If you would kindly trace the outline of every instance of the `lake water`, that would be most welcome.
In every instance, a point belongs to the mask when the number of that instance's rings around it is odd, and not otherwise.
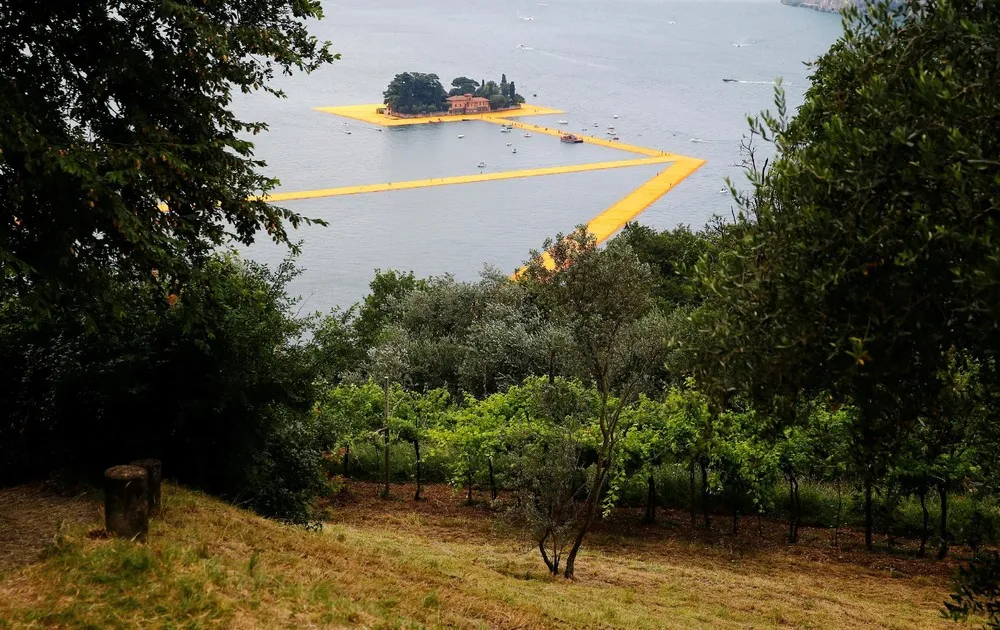
[[[565,145],[550,137],[500,133],[494,124],[471,122],[384,129],[314,111],[313,107],[380,102],[385,85],[400,71],[438,73],[446,87],[458,75],[497,80],[503,72],[531,102],[564,110],[565,114],[528,120],[554,126],[556,119],[569,119],[571,132],[614,124],[623,142],[704,158],[708,163],[647,210],[638,220],[661,230],[683,224],[700,227],[714,214],[730,215],[731,199],[720,192],[727,176],[741,181],[739,146],[748,115],[772,105],[774,79],[783,77],[791,107],[800,104],[809,72],[803,63],[823,53],[841,32],[839,16],[781,5],[778,0],[682,1],[660,0],[549,0],[542,2],[411,0],[341,0],[323,3],[327,18],[311,26],[315,36],[332,41],[342,60],[313,74],[279,79],[289,98],[281,101],[256,95],[237,100],[237,111],[246,118],[269,122],[270,132],[254,139],[258,156],[268,162],[267,172],[280,178],[283,191],[471,174],[483,160],[489,171],[631,158],[631,154],[590,145]],[[544,239],[586,222],[664,167],[643,167],[291,202],[287,206],[331,225],[303,229],[292,236],[304,244],[299,263],[306,271],[291,287],[309,311],[349,305],[363,297],[376,267],[412,270],[420,276],[450,273],[461,279],[474,279],[485,263],[513,272]],[[278,262],[286,251],[263,242],[248,249],[249,256],[267,262]],[[515,156],[506,141],[519,148]]]

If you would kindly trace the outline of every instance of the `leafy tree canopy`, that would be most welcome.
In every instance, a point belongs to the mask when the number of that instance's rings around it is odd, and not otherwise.
[[[305,20],[323,17],[318,0],[274,0],[220,1],[195,5],[147,0],[112,4],[87,0],[70,3],[39,3],[26,0],[6,0],[1,4],[0,59],[4,85],[0,92],[0,190],[0,285],[3,291],[20,293],[36,314],[51,309],[73,288],[112,301],[110,269],[146,283],[182,284],[199,272],[200,266],[217,246],[231,240],[250,245],[260,229],[276,242],[289,244],[286,228],[308,221],[296,213],[264,203],[259,197],[278,183],[256,172],[263,163],[253,158],[253,146],[245,137],[266,130],[266,124],[239,120],[230,109],[233,89],[245,93],[261,90],[280,97],[282,93],[269,85],[276,72],[311,71],[338,58],[306,31]]]
[[[441,83],[438,75],[415,72],[408,72],[397,74],[384,92],[384,103],[394,111],[408,114],[424,112],[446,110],[447,93]]]

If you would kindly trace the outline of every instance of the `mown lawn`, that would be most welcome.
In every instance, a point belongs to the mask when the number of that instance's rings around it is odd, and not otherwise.
[[[656,526],[639,527],[633,514],[623,513],[590,538],[579,561],[575,583],[548,577],[531,544],[500,525],[496,512],[485,506],[467,507],[448,488],[430,487],[428,501],[418,504],[408,500],[412,490],[399,488],[397,500],[379,501],[372,486],[354,483],[350,496],[340,498],[327,512],[330,522],[318,533],[265,520],[195,492],[165,484],[163,511],[152,523],[149,544],[139,545],[100,537],[96,510],[91,521],[63,525],[37,563],[7,569],[0,577],[0,627],[53,626],[72,627],[309,627],[332,626],[397,627],[481,627],[766,628],[779,626],[813,628],[955,628],[939,615],[947,590],[950,565],[893,554],[862,553],[850,534],[840,549],[831,547],[828,532],[804,530],[804,542],[795,548],[780,544],[781,524],[746,521],[739,537],[722,531],[730,524],[720,519],[713,532],[692,532],[679,514],[669,514]]]

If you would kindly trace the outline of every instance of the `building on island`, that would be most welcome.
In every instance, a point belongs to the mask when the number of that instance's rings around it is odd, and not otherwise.
[[[458,96],[452,96],[447,98],[449,105],[449,114],[461,114],[488,113],[490,110],[490,104],[489,99],[469,94]]]

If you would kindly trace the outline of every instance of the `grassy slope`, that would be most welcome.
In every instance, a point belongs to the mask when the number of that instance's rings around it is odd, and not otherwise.
[[[446,488],[431,488],[430,500],[419,505],[401,499],[385,503],[370,499],[371,486],[355,486],[355,499],[330,511],[334,521],[317,534],[265,520],[194,492],[169,485],[164,488],[165,511],[152,524],[149,544],[143,546],[86,535],[98,522],[63,528],[41,563],[13,570],[0,577],[0,628],[39,624],[106,627],[199,627],[215,623],[232,627],[347,625],[496,627],[617,626],[632,628],[839,627],[948,628],[937,612],[946,594],[946,568],[935,563],[865,555],[867,565],[804,545],[795,549],[772,544],[756,549],[717,531],[697,539],[681,527],[615,528],[590,538],[578,563],[578,579],[574,584],[546,576],[536,552],[521,540],[496,529],[484,508],[464,508]]]

